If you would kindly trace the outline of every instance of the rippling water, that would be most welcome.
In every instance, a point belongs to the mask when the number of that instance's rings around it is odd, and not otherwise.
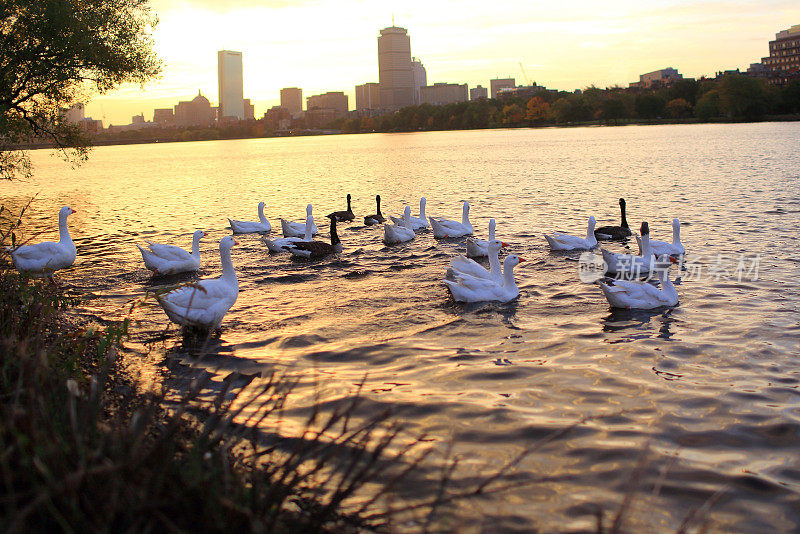
[[[484,498],[460,513],[476,515],[475,529],[541,528],[548,531],[592,528],[597,504],[614,513],[636,478],[631,474],[646,443],[652,452],[638,484],[628,526],[637,530],[676,529],[691,510],[709,501],[713,531],[796,530],[800,527],[800,367],[799,225],[800,211],[800,123],[742,125],[697,125],[418,133],[203,142],[95,148],[88,163],[74,171],[44,150],[34,153],[36,176],[32,181],[0,184],[4,204],[18,206],[37,192],[25,229],[55,232],[57,208],[68,204],[79,212],[69,220],[79,250],[75,267],[58,275],[63,284],[90,297],[80,313],[108,317],[123,316],[127,304],[155,288],[134,245],[148,239],[187,246],[195,228],[210,232],[201,245],[204,277],[219,273],[218,240],[228,233],[226,217],[255,220],[258,200],[279,232],[278,216],[302,221],[306,203],[314,203],[316,217],[344,207],[344,194],[352,193],[356,222],[339,227],[345,253],[322,262],[293,262],[287,254],[271,255],[255,236],[242,236],[232,255],[242,289],[209,359],[183,361],[223,377],[234,370],[253,374],[264,369],[289,368],[306,373],[288,417],[314,402],[315,393],[332,403],[346,396],[365,373],[368,408],[391,407],[414,431],[427,432],[443,444],[453,438],[467,477],[487,466],[498,466],[532,443],[589,416],[610,415],[582,423],[521,463],[522,478],[552,477],[551,481]],[[591,214],[602,224],[618,224],[617,198],[626,197],[632,227],[647,219],[654,238],[670,240],[672,217],[680,217],[688,262],[705,269],[697,277],[673,268],[681,305],[652,313],[612,312],[597,287],[578,280],[576,253],[551,253],[541,234],[555,229],[581,235]],[[408,202],[416,215],[420,195],[428,197],[428,215],[460,218],[460,200],[470,200],[476,233],[485,236],[489,217],[497,219],[497,235],[528,261],[516,269],[521,296],[514,304],[454,305],[440,281],[450,256],[463,250],[463,241],[436,242],[428,232],[401,246],[384,247],[381,227],[362,227],[360,218],[374,211],[374,194],[382,195],[384,213],[399,214]],[[139,310],[130,352],[144,356],[168,324],[160,308],[148,305]],[[708,275],[716,265],[733,272],[742,256],[748,261],[760,254],[758,279]],[[173,329],[156,349],[181,359],[180,333]]]

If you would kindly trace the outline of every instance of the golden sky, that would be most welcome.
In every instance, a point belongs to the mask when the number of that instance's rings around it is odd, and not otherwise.
[[[560,2],[533,0],[477,1],[406,0],[402,2],[374,0],[150,0],[160,22],[155,34],[156,49],[164,64],[163,77],[144,86],[127,86],[93,99],[87,107],[87,114],[108,124],[129,124],[132,115],[142,112],[151,121],[154,107],[172,107],[180,100],[190,100],[199,90],[217,105],[216,51],[224,48],[243,52],[244,96],[254,101],[257,118],[278,102],[281,87],[301,86],[304,97],[329,91],[346,91],[354,108],[354,85],[378,81],[377,38],[380,29],[395,24],[409,29],[412,55],[420,58],[427,69],[428,83],[445,82],[488,86],[490,78],[510,77],[525,85],[521,62],[529,80],[553,89],[572,90],[593,84],[602,87],[637,81],[639,74],[667,67],[677,68],[686,78],[713,74],[718,70],[742,68],[768,54],[768,42],[778,32],[800,23],[800,3],[796,0],[746,0],[740,1],[666,0],[661,2],[582,0]]]

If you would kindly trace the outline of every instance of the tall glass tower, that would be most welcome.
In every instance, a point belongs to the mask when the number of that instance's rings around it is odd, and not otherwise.
[[[381,30],[378,39],[378,52],[380,97],[381,107],[388,110],[395,110],[414,104],[414,81],[412,69],[410,47],[410,39],[405,28],[392,26]]]
[[[240,120],[245,119],[243,92],[243,73],[242,52],[223,50],[218,52],[218,62],[219,120],[228,117],[234,117]]]

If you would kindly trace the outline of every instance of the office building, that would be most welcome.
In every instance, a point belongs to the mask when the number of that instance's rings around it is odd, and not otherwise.
[[[254,106],[249,99],[243,99],[244,120],[255,120]]]
[[[417,105],[421,104],[420,88],[427,85],[427,80],[426,69],[419,58],[412,58],[411,64],[412,68],[412,73],[414,96],[414,104]]]
[[[468,89],[467,84],[435,83],[434,85],[422,87],[420,90],[422,104],[442,105],[467,101],[468,99]]]
[[[631,88],[645,88],[647,89],[657,87],[667,86],[679,80],[683,80],[683,76],[674,68],[667,68],[640,75],[639,81],[629,84]]]
[[[236,119],[241,120],[245,119],[243,91],[243,73],[242,52],[223,50],[218,52],[218,62],[219,120],[228,119]]]
[[[289,88],[284,88],[280,90],[280,106],[288,110],[292,115],[296,115],[302,112],[303,108],[302,103],[302,88],[291,87]]]
[[[470,100],[472,101],[482,99],[488,99],[488,90],[484,86],[478,85],[470,90]]]
[[[77,103],[72,105],[64,112],[64,116],[65,120],[71,123],[79,123],[84,120],[85,116],[85,108],[83,103]]]
[[[210,104],[209,100],[198,91],[198,95],[193,100],[179,102],[174,109],[174,121],[175,125],[180,127],[193,126],[211,126],[214,122],[215,114]]]
[[[490,80],[490,90],[491,98],[495,99],[501,89],[516,88],[515,78],[505,78],[503,79],[494,79]]]
[[[778,85],[783,85],[794,79],[800,78],[800,24],[776,34],[775,40],[769,42],[769,48],[770,56],[762,58],[762,62],[770,72],[769,78],[771,83]]]
[[[414,104],[414,81],[411,62],[410,39],[405,28],[392,26],[381,30],[378,39],[378,55],[380,94],[381,108],[392,111]]]
[[[307,111],[314,109],[319,109],[332,110],[336,112],[337,117],[346,115],[348,111],[348,98],[346,94],[342,92],[328,92],[323,94],[307,97],[307,103],[306,107]]]
[[[153,122],[157,124],[162,125],[172,124],[174,120],[174,113],[172,109],[167,108],[165,109],[154,109],[154,115]]]
[[[356,110],[360,112],[368,112],[378,110],[380,109],[380,84],[373,82],[355,86]]]

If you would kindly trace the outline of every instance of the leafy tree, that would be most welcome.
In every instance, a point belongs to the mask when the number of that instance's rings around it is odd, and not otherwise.
[[[509,126],[513,126],[521,124],[525,120],[526,114],[526,110],[520,105],[516,103],[505,105],[502,110],[502,124]]]
[[[664,90],[665,94],[663,95],[668,102],[676,99],[682,99],[689,103],[692,107],[696,103],[700,84],[697,80],[691,79],[682,79],[676,81],[671,84]]]
[[[542,97],[534,96],[527,102],[527,119],[532,122],[537,123],[541,123],[551,119],[551,110],[550,106]]]
[[[666,103],[662,97],[652,93],[638,94],[635,99],[635,111],[638,116],[647,119],[654,119],[661,116],[663,114]]]
[[[691,105],[684,99],[680,98],[676,98],[668,102],[665,107],[665,112],[672,118],[682,118],[691,117],[692,113]]]
[[[720,102],[720,109],[730,117],[749,120],[761,117],[768,111],[768,97],[764,82],[748,76],[734,74],[724,75],[717,86]]]
[[[626,114],[625,102],[619,96],[607,97],[602,103],[600,109],[601,113],[600,118],[607,122],[613,122],[616,124],[618,120],[624,118]]]
[[[800,78],[791,82],[784,87],[781,92],[781,100],[785,111],[791,113],[800,113]]]
[[[721,113],[719,94],[717,90],[712,90],[705,93],[697,102],[695,109],[695,116],[702,121],[706,122],[714,117],[718,117]]]
[[[124,82],[143,83],[159,74],[161,66],[152,49],[152,31],[158,21],[145,0],[4,0],[0,7],[0,178],[30,175],[30,161],[27,152],[19,148],[25,143],[44,141],[56,146],[67,160],[80,161],[87,157],[89,140],[78,125],[69,123],[64,117],[65,108],[87,97],[91,91],[104,93]]]

